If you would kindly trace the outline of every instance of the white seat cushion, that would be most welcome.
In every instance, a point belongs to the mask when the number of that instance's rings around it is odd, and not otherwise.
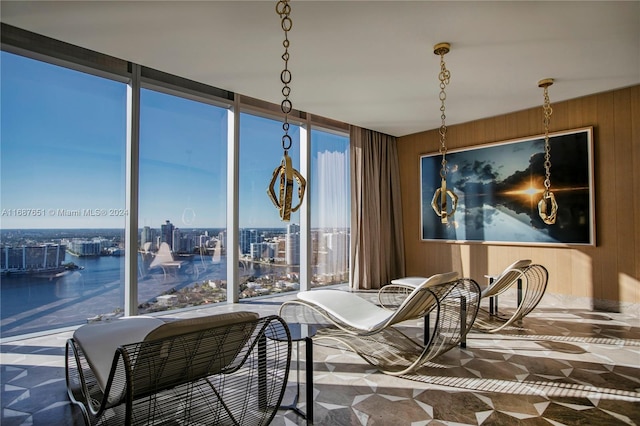
[[[506,286],[510,286],[515,279],[521,277],[521,274],[516,271],[522,270],[531,264],[531,260],[527,259],[523,259],[515,262],[510,265],[498,275],[494,277],[490,286],[484,288],[481,292],[481,298],[487,297],[487,295],[493,295],[501,293]]]
[[[401,285],[412,287],[417,287],[421,284],[425,282],[427,279],[426,277],[421,277],[415,276],[417,277],[405,277],[397,279],[392,280],[391,282],[392,284]]]
[[[320,307],[334,316],[341,322],[352,327],[365,331],[371,331],[388,319],[393,313],[367,301],[355,294],[338,290],[312,290],[298,293],[297,297],[302,300],[309,302],[316,306]]]
[[[103,323],[94,323],[85,325],[77,329],[74,333],[73,338],[83,351],[88,362],[97,379],[100,388],[104,391],[107,383],[116,349],[120,346],[142,341],[151,331],[164,324],[161,319],[150,317],[137,317],[133,316]]]
[[[397,285],[403,285],[409,287],[417,287],[423,284],[427,287],[445,283],[450,282],[456,280],[459,276],[457,272],[447,272],[449,273],[437,274],[433,275],[430,277],[406,277],[392,280],[391,283]]]

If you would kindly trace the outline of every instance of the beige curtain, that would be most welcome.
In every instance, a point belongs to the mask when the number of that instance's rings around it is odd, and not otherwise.
[[[405,274],[400,183],[396,138],[388,135],[352,126],[350,134],[351,186],[351,258],[350,279],[352,289],[376,289]]]

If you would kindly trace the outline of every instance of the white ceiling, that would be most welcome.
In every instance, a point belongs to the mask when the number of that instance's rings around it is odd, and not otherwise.
[[[433,46],[440,42],[451,42],[451,52],[444,57],[451,74],[446,103],[447,124],[460,123],[542,105],[543,95],[536,82],[549,76],[557,81],[549,90],[551,103],[640,83],[640,1],[315,1],[295,0],[291,1],[293,26],[290,36],[291,97],[293,108],[397,136],[437,128],[440,124],[438,92],[439,56],[433,54]],[[231,91],[280,104],[282,96],[280,79],[283,32],[275,8],[276,1],[40,1],[2,1],[0,12],[2,22],[37,33]]]

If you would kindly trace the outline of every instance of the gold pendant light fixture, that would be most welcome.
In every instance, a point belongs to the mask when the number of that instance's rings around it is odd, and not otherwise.
[[[446,67],[444,60],[444,55],[450,51],[450,43],[439,43],[434,46],[434,54],[440,55],[440,71],[439,75],[440,87],[440,91],[439,98],[441,102],[441,125],[439,130],[440,138],[440,145],[439,152],[442,156],[440,173],[441,181],[441,186],[435,191],[431,205],[435,212],[441,219],[442,224],[448,224],[448,218],[454,214],[457,208],[458,198],[456,194],[451,190],[447,189],[446,174],[447,176],[446,145],[446,137],[447,129],[445,121],[446,117],[445,112],[445,106],[446,94],[445,89],[450,80],[450,72]],[[451,198],[451,210],[448,212],[447,197]]]
[[[280,79],[283,85],[282,92],[284,98],[281,104],[281,109],[284,114],[284,121],[282,126],[284,133],[282,137],[282,146],[284,153],[281,164],[274,169],[273,175],[267,191],[269,197],[275,206],[279,211],[280,218],[284,221],[289,221],[291,213],[297,211],[302,204],[304,197],[306,186],[306,180],[292,165],[291,157],[289,157],[288,152],[292,144],[292,137],[288,134],[289,128],[288,116],[292,109],[292,104],[289,98],[291,90],[289,84],[291,81],[291,72],[288,68],[288,63],[290,56],[288,51],[289,45],[288,33],[292,28],[292,21],[290,17],[291,7],[288,0],[279,0],[276,5],[276,13],[281,17],[281,26],[284,32],[284,38],[283,43],[284,51],[282,58],[284,61],[284,70],[281,72]],[[298,185],[298,195],[299,201],[297,205],[292,207],[292,201],[294,189],[294,178]],[[279,196],[276,197],[274,186],[279,177]]]
[[[545,134],[544,139],[544,160],[545,176],[544,185],[545,189],[542,197],[538,204],[538,210],[540,218],[548,225],[555,224],[557,216],[558,205],[554,195],[550,190],[551,184],[550,180],[551,176],[551,161],[549,135],[549,130],[550,120],[552,113],[548,92],[548,87],[552,85],[554,81],[551,77],[539,81],[538,86],[544,89],[544,102],[543,106]]]

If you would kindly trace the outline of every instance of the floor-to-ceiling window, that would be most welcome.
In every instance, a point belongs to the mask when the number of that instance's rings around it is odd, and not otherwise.
[[[138,224],[140,229],[139,240],[138,313],[144,313],[209,304],[226,300],[226,268],[225,255],[226,215],[227,109],[210,104],[142,88],[140,101],[139,208]]]
[[[64,46],[65,64],[61,66],[54,46],[51,58],[40,61],[2,50],[1,194],[0,202],[2,337],[114,318],[128,311],[143,314],[225,301],[229,294],[238,294],[240,299],[344,282],[348,280],[349,214],[348,135],[315,127],[313,121],[289,126],[292,145],[288,152],[295,168],[307,174],[306,208],[310,222],[301,219],[300,211],[292,214],[289,221],[283,221],[266,193],[275,170],[282,162],[282,120],[265,109],[233,101],[234,94],[144,68],[140,93],[136,82],[129,91],[126,81],[135,79],[131,64],[78,50],[78,65],[71,64],[73,47]],[[227,172],[234,137],[238,137],[239,167],[237,187]],[[131,165],[127,160],[127,119],[139,127],[139,138],[132,138]],[[228,195],[238,193],[238,221],[228,222]],[[133,281],[124,268],[130,258],[137,259],[132,287],[136,292],[134,298],[124,283]],[[227,245],[228,223],[237,223],[238,238],[231,248]],[[128,102],[128,91],[140,96],[139,118]],[[125,242],[131,222],[137,222],[132,246]],[[127,211],[128,194],[138,194],[137,202]],[[228,252],[240,260],[229,270]],[[238,272],[239,279],[227,282],[228,271]],[[239,125],[238,136],[233,135],[234,125]],[[140,185],[128,187],[129,181]],[[299,201],[294,193],[293,205]]]
[[[349,136],[321,130],[311,130],[311,169],[310,184],[311,206],[311,258],[312,276],[311,287],[315,287],[348,282],[349,272],[350,214]]]
[[[278,210],[269,198],[267,191],[275,168],[279,166],[283,157],[282,140],[283,133],[281,121],[244,113],[240,117],[239,213],[240,299],[245,298],[299,289],[300,261],[300,217],[299,212],[292,213],[290,220],[286,223],[281,220]],[[288,130],[293,142],[288,153],[295,168],[299,170],[300,146],[300,127],[292,124]],[[294,195],[292,204],[297,206],[298,200]],[[277,186],[274,193],[278,194]]]
[[[35,60],[3,51],[1,55],[1,186],[0,197],[1,265],[2,273],[0,289],[2,337],[76,324],[92,319],[116,315],[123,310],[123,240],[126,215],[125,198],[126,84]]]

